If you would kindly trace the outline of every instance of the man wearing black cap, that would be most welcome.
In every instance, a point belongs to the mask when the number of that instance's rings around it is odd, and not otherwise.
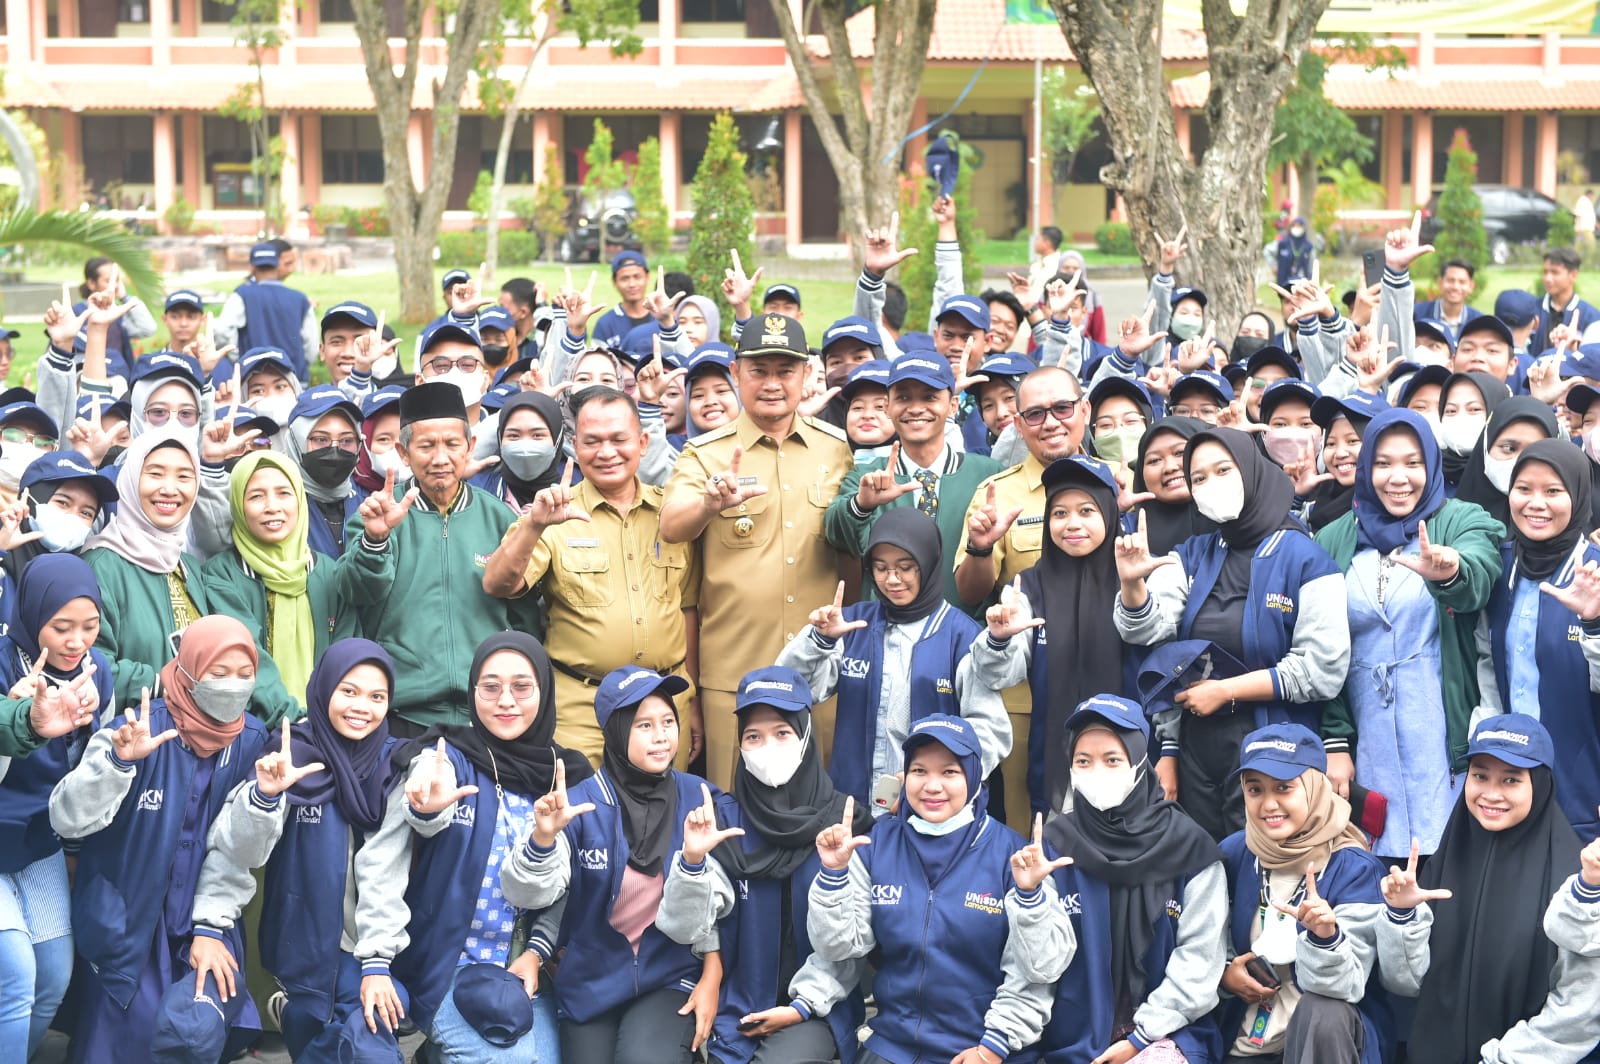
[[[252,246],[250,257],[252,276],[229,295],[213,324],[213,342],[219,348],[232,346],[240,352],[259,347],[274,347],[288,354],[302,385],[309,382],[308,353],[318,347],[318,323],[308,296],[284,285],[280,278],[280,252],[271,242]]]
[[[468,724],[466,681],[476,648],[488,635],[507,630],[537,632],[537,614],[527,601],[497,599],[483,592],[483,569],[517,515],[500,501],[465,482],[472,472],[466,408],[458,389],[446,382],[429,382],[408,390],[400,400],[400,446],[416,481],[408,491],[396,496],[393,475],[363,502],[345,530],[348,547],[338,566],[339,596],[356,609],[365,634],[389,649],[396,666],[390,729],[398,735],[413,735],[434,724]]]
[[[709,779],[724,787],[730,786],[737,747],[735,695],[740,678],[749,670],[771,664],[783,647],[803,628],[815,603],[832,600],[838,577],[837,555],[824,537],[823,516],[854,460],[842,431],[798,412],[810,352],[801,324],[781,315],[757,315],[742,334],[733,374],[743,407],[737,419],[689,441],[667,485],[661,516],[661,538],[668,543],[698,540],[702,555],[700,673]],[[816,716],[819,749],[831,747],[833,714],[831,706]]]

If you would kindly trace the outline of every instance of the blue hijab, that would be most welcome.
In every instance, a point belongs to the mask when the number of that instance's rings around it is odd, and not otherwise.
[[[980,755],[956,750],[941,742],[936,733],[914,732],[902,745],[904,756],[902,770],[908,775],[913,756],[922,745],[936,742],[956,756],[967,784],[968,801],[973,807],[973,821],[962,828],[942,836],[924,835],[911,825],[909,835],[914,841],[913,848],[922,862],[929,883],[935,882],[965,853],[987,819],[988,791],[984,788]],[[948,722],[958,725],[963,735],[976,738],[965,720],[932,713],[917,723],[924,727],[929,721]],[[908,822],[914,814],[903,787],[896,815]]]
[[[373,664],[383,671],[393,694],[394,668],[389,653],[376,643],[362,638],[347,638],[331,643],[311,674],[307,689],[308,717],[291,728],[291,750],[295,764],[323,763],[327,770],[309,775],[289,790],[289,802],[294,805],[315,805],[333,802],[347,822],[361,831],[374,831],[382,822],[389,791],[400,772],[388,755],[389,726],[386,716],[370,734],[359,740],[350,740],[335,729],[329,713],[329,703],[340,682],[358,665]]]
[[[1435,515],[1447,500],[1439,448],[1429,424],[1419,413],[1406,409],[1388,409],[1377,414],[1367,425],[1358,461],[1352,508],[1356,518],[1358,548],[1372,548],[1385,555],[1403,546],[1416,535],[1419,523]],[[1423,494],[1417,505],[1405,517],[1395,517],[1386,509],[1373,483],[1373,462],[1376,449],[1387,432],[1407,430],[1419,443],[1423,454],[1426,476]]]
[[[87,598],[103,611],[99,586],[92,569],[77,554],[43,553],[27,564],[17,585],[17,595],[9,637],[20,653],[33,663],[40,655],[39,634],[61,608],[77,598]],[[86,654],[79,667],[89,659]]]

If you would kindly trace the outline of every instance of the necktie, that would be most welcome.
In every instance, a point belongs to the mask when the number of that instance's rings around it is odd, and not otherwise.
[[[918,510],[927,516],[936,518],[938,513],[938,500],[937,491],[938,475],[928,470],[918,470],[912,475],[922,486]]]

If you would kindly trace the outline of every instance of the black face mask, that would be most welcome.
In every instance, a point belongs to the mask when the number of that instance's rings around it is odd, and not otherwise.
[[[99,468],[102,469],[108,469],[113,468],[127,450],[126,446],[116,445],[109,448],[101,462]]]
[[[1230,362],[1237,364],[1245,362],[1255,353],[1268,345],[1268,340],[1263,338],[1248,336],[1238,336],[1232,343],[1229,354]]]
[[[358,455],[331,446],[306,453],[302,459],[302,467],[307,477],[322,487],[331,489],[337,487],[350,477],[356,466]]]
[[[510,349],[508,345],[500,344],[484,344],[482,348],[483,358],[486,364],[492,367],[497,367],[506,363]]]

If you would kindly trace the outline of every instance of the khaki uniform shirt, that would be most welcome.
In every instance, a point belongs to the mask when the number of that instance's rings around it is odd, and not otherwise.
[[[986,504],[989,483],[995,485],[996,511],[1001,516],[1020,506],[1023,512],[994,546],[993,559],[998,573],[994,592],[1035,565],[1041,556],[1045,524],[1046,497],[1042,484],[1043,465],[1030,454],[1023,462],[997,474],[977,487],[968,508],[954,564],[957,568],[964,559],[971,516]]]

